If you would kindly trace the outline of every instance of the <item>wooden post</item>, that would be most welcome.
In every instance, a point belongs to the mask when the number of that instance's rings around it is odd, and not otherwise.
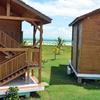
[[[29,83],[29,78],[30,74],[29,76],[29,70],[27,70],[25,74],[25,83]]]
[[[31,69],[31,76],[34,76],[34,69]]]
[[[36,28],[33,24],[33,47],[35,47],[36,41]],[[34,76],[34,69],[31,69],[31,76]],[[34,56],[32,51],[32,61],[34,57]]]
[[[6,7],[7,11],[7,16],[10,16],[10,0],[7,0],[7,9]]]
[[[42,75],[41,77],[42,72],[41,74],[42,70],[42,42],[43,38],[42,40],[43,29],[43,25],[41,23],[40,28],[40,43],[39,54],[40,58],[39,59],[39,64],[38,75],[39,83],[41,83],[41,79]]]
[[[36,40],[36,32],[37,30],[35,26],[33,28],[33,45],[35,48]]]

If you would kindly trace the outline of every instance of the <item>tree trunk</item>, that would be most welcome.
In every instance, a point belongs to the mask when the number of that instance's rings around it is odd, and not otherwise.
[[[54,60],[56,60],[56,53],[54,56]]]

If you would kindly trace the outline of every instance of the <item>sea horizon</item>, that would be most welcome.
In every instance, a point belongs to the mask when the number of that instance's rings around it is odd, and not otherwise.
[[[56,45],[57,43],[57,39],[43,39],[43,45]],[[24,38],[24,42],[25,40],[27,44],[31,45],[33,40],[31,39],[33,38]],[[63,39],[64,41],[64,45],[68,45],[71,46],[72,44],[71,40],[67,40]]]

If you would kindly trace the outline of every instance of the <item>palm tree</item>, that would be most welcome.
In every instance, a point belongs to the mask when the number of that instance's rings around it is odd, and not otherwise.
[[[57,44],[53,50],[54,55],[54,59],[56,59],[56,56],[60,54],[63,46],[64,40],[63,40],[59,37],[58,36],[57,43]]]
[[[62,38],[58,37],[57,44],[58,49],[59,47],[59,55],[61,51],[64,43],[64,40]]]

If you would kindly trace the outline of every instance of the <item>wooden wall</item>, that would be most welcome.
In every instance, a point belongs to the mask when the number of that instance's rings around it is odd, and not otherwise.
[[[73,53],[72,58],[72,64],[75,70],[76,68],[77,64],[76,66],[76,62],[77,58],[76,60],[77,52],[77,25],[74,25],[73,27],[73,31],[72,36],[73,34],[72,39],[72,53],[73,51],[72,55]]]
[[[100,14],[96,14],[92,16],[85,19],[84,18],[83,24],[82,39],[81,48],[82,46],[81,50],[81,53],[79,63],[79,73],[90,73],[97,74],[99,73],[100,75]]]
[[[0,20],[0,30],[4,31],[6,33],[19,42],[20,42],[21,34],[21,22],[19,21],[5,20]]]
[[[82,41],[81,36],[82,38],[82,27],[83,27],[82,23],[79,23],[73,26],[72,39],[72,64],[75,70],[77,71],[80,69],[78,67],[80,59],[81,51],[81,47]]]
[[[6,15],[6,11],[1,5],[0,8],[0,15]]]
[[[4,31],[5,32],[13,38],[19,42],[23,41],[22,40],[22,36],[21,25],[21,21],[17,21],[7,20],[0,20],[0,31]],[[5,8],[0,5],[0,15],[1,15],[5,16],[6,14],[6,8]],[[11,13],[13,13],[12,11]]]

